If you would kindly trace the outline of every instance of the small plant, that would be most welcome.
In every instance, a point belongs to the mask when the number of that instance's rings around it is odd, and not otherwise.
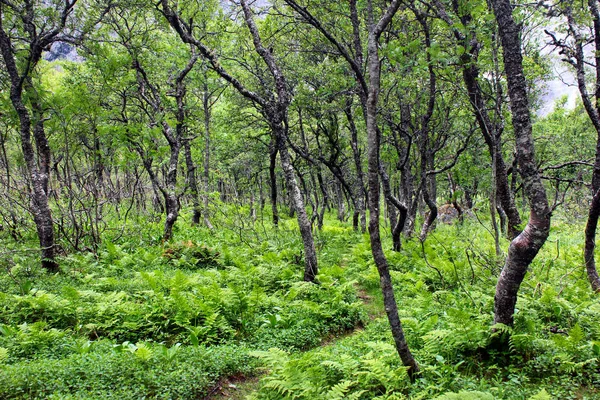
[[[220,253],[206,246],[196,244],[190,240],[186,241],[173,243],[164,249],[163,253],[163,257],[169,260],[175,266],[179,268],[191,269],[204,268],[217,268],[221,267]]]

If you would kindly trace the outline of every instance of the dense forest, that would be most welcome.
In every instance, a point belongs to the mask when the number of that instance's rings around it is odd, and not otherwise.
[[[0,0],[0,399],[317,399],[600,399],[600,280],[595,261],[595,240],[600,210],[600,2],[564,0],[533,2],[518,0],[347,0],[336,2],[305,0],[154,0]],[[571,95],[559,97],[549,89],[551,81]]]

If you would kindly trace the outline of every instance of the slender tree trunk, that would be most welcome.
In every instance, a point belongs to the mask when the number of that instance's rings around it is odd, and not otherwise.
[[[463,77],[476,118],[492,158],[495,164],[493,168],[495,172],[494,180],[496,183],[495,193],[508,219],[508,229],[507,233],[510,240],[514,238],[522,231],[520,229],[521,219],[515,203],[514,197],[511,190],[510,190],[506,165],[499,145],[500,137],[499,133],[490,120],[479,83],[479,72],[473,60],[470,66],[463,67]]]
[[[192,224],[195,225],[199,224],[201,215],[200,207],[200,203],[198,197],[198,186],[196,176],[196,167],[192,158],[190,142],[189,140],[184,140],[183,146],[184,148],[184,156],[186,165],[187,179],[187,184],[189,188],[190,193],[192,197],[193,211],[192,220]]]
[[[438,209],[436,204],[429,193],[429,190],[426,188],[427,184],[425,183],[422,190],[423,195],[423,199],[425,203],[429,209],[429,213],[423,224],[419,238],[421,241],[425,241],[429,232],[431,231],[438,214]]]
[[[585,230],[585,236],[584,257],[587,274],[593,291],[600,292],[600,277],[598,274],[596,267],[594,253],[596,245],[595,239],[598,221],[600,214],[600,191],[596,191],[591,202],[589,210],[588,218]]]
[[[433,163],[431,151],[429,149],[429,142],[428,131],[426,130],[423,134],[424,136],[421,151],[421,190],[424,201],[429,210],[429,212],[423,224],[419,238],[421,241],[425,241],[429,233],[433,228],[438,214],[438,210],[435,197],[436,187],[435,176],[428,175],[428,169],[433,170]]]
[[[379,37],[396,12],[399,6],[399,1],[393,1],[381,20],[375,26],[372,21],[372,3],[370,7],[368,45],[368,69],[369,73],[368,94],[366,105],[366,119],[368,143],[368,172],[369,194],[368,198],[369,212],[369,230],[371,247],[374,260],[380,276],[380,284],[384,300],[384,305],[397,351],[404,365],[409,367],[408,373],[412,378],[420,370],[409,349],[399,316],[387,260],[382,247],[379,228],[380,204],[379,169],[380,165],[379,148],[380,139],[377,124],[377,108],[380,83],[380,62],[378,52]]]
[[[334,187],[335,185],[337,204],[337,217],[340,222],[345,222],[345,207],[343,190],[341,186],[341,183],[337,182],[335,182]]]
[[[199,194],[196,170],[196,166],[193,160],[191,149],[191,144],[192,138],[186,138],[186,110],[185,103],[186,87],[184,79],[187,74],[192,68],[198,58],[194,53],[186,68],[181,71],[177,78],[176,83],[175,95],[177,106],[176,117],[177,121],[176,126],[176,137],[179,145],[183,147],[187,178],[187,186],[192,197],[193,211],[192,220],[192,224],[196,225],[200,223],[201,209],[199,199]]]
[[[42,151],[40,155],[41,166],[37,166],[35,152],[31,140],[31,131],[32,125],[31,114],[23,102],[22,97],[22,91],[18,83],[11,81],[10,99],[19,119],[21,146],[31,183],[31,208],[38,235],[41,251],[41,266],[51,272],[58,271],[58,264],[55,259],[56,253],[53,221],[48,199],[49,164],[50,150],[46,140],[39,136],[44,134],[43,129],[43,120],[40,114],[35,122],[34,133],[38,149]],[[2,48],[3,54],[8,61],[4,53],[9,51]]]
[[[203,98],[204,119],[205,143],[203,167],[203,207],[204,223],[209,229],[213,229],[213,225],[210,221],[208,214],[209,206],[209,192],[210,170],[210,134],[211,130],[210,124],[211,120],[210,99],[207,83],[205,83]]]
[[[322,199],[322,203],[321,208],[318,215],[318,230],[321,231],[323,227],[324,220],[324,216],[329,200],[329,196],[324,184],[322,174],[320,168],[317,171],[317,179],[320,190],[323,196]],[[316,187],[315,189],[315,197],[318,197]]]
[[[275,137],[273,136],[270,148],[270,162],[269,166],[270,188],[270,195],[272,214],[272,221],[275,228],[279,227],[278,226],[279,219],[277,202],[278,190],[277,192],[276,166],[276,162],[278,150]]]
[[[441,2],[436,3],[441,18],[449,25],[453,27],[453,33],[458,42],[464,46],[465,50],[461,56],[463,79],[474,114],[492,158],[496,162],[493,169],[497,172],[494,180],[496,184],[495,191],[498,199],[508,218],[509,225],[508,234],[510,240],[516,237],[520,232],[521,219],[515,204],[514,197],[509,187],[507,169],[501,150],[500,144],[503,127],[503,122],[493,123],[490,117],[482,89],[479,84],[479,69],[477,64],[481,45],[477,39],[475,32],[466,32],[459,30],[445,10]],[[461,9],[458,2],[452,2],[453,11],[459,16],[461,24],[466,27],[472,25],[472,16]],[[497,93],[496,101],[501,105],[502,94]]]
[[[353,219],[353,224],[356,230],[357,229],[359,220],[360,217],[360,227],[363,234],[366,230],[366,215],[365,204],[366,194],[364,182],[364,174],[362,168],[362,163],[360,151],[358,144],[358,134],[352,113],[351,105],[348,105],[344,110],[349,124],[351,135],[351,142],[350,142],[353,153],[355,167],[356,171],[355,192],[355,203],[356,201],[355,213]]]
[[[494,236],[495,250],[497,258],[502,254],[500,246],[500,236],[496,219],[496,210],[500,208],[496,206],[497,192],[497,185],[495,180],[498,175],[496,169],[497,165],[494,159],[492,161],[492,181],[493,179],[492,189],[490,195],[490,214]],[[492,157],[494,158],[496,153],[492,151]]]
[[[276,142],[285,179],[288,187],[288,191],[295,211],[304,247],[305,267],[304,280],[308,282],[313,282],[318,274],[318,267],[316,249],[314,243],[310,221],[307,215],[302,194],[299,188],[291,161],[287,146],[287,137],[286,128],[282,124],[272,126],[276,138]]]
[[[381,164],[380,167],[380,172],[385,196],[388,203],[388,207],[390,211],[390,225],[394,251],[401,251],[401,234],[407,219],[407,207],[403,204],[393,195],[387,173]],[[395,209],[397,209],[399,216],[396,215]]]
[[[595,88],[593,97],[594,103],[587,89],[585,53],[583,47],[583,42],[572,14],[570,6],[565,9],[570,32],[575,39],[574,60],[568,61],[575,67],[578,86],[584,107],[597,133],[596,151],[592,177],[592,199],[590,203],[585,231],[584,261],[589,281],[593,291],[600,292],[600,277],[597,271],[595,262],[596,234],[598,221],[600,214],[600,63],[600,13],[597,0],[588,0],[588,6],[593,22],[593,36],[595,48]]]
[[[529,266],[545,242],[549,234],[551,213],[546,194],[535,160],[534,146],[527,93],[527,85],[522,64],[520,33],[520,26],[515,23],[512,14],[512,7],[509,0],[491,0],[498,27],[504,54],[504,64],[511,107],[512,119],[516,141],[516,151],[525,193],[529,201],[530,209],[529,221],[523,232],[512,241],[509,247],[507,258],[496,287],[494,322],[513,326],[513,317],[519,289]]]
[[[166,180],[166,188],[163,192],[165,203],[166,218],[164,228],[163,237],[163,241],[169,241],[172,237],[172,229],[178,218],[180,207],[179,199],[176,193],[177,173],[180,151],[180,145],[178,141],[170,144],[170,156],[168,170]],[[166,126],[164,129],[168,129]]]
[[[401,180],[402,198],[404,203],[408,205],[406,220],[402,231],[406,237],[410,237],[414,234],[417,209],[417,202],[420,194],[420,190],[415,190],[414,177],[408,162],[406,162],[401,171]]]

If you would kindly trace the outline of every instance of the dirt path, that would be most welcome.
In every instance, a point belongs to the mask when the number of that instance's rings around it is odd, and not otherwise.
[[[221,379],[213,389],[212,392],[203,400],[241,400],[245,399],[260,388],[260,380],[263,375],[253,376],[249,377],[241,375]],[[369,293],[363,288],[356,286],[357,296],[362,302],[365,310],[368,316],[367,324],[376,319],[384,315],[383,305],[379,297]],[[320,345],[322,347],[330,346],[342,339],[360,332],[365,328],[361,326],[356,326],[353,330],[340,335],[323,338]]]
[[[220,400],[224,399],[235,400],[241,400],[246,399],[248,395],[258,390],[261,375],[251,377],[241,376],[237,376],[221,379],[208,396],[203,399],[205,400]]]

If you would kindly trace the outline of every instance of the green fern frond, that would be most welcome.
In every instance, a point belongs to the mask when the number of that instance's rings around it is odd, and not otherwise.
[[[347,398],[346,394],[349,392],[351,387],[358,383],[355,381],[349,380],[345,380],[333,386],[327,393],[325,398],[332,400],[341,400]]]

